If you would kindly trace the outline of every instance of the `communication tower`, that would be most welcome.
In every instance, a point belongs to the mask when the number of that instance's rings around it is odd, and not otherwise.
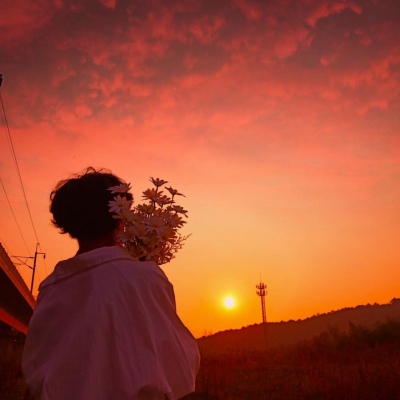
[[[262,318],[263,324],[266,324],[267,320],[266,319],[265,297],[268,293],[266,289],[267,289],[267,285],[265,285],[261,280],[260,283],[256,285],[256,287],[258,290],[256,291],[257,295],[261,298]]]
[[[267,323],[266,314],[265,301],[265,297],[267,294],[267,285],[264,284],[260,278],[260,283],[256,285],[257,290],[256,293],[260,298],[261,299],[262,317],[263,334],[264,338],[265,350],[268,350],[268,345],[269,339],[268,341]]]

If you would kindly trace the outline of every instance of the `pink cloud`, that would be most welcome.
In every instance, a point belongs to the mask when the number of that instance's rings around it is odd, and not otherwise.
[[[297,29],[286,32],[279,34],[274,37],[274,44],[275,52],[278,58],[281,59],[288,57],[292,55],[301,48],[303,43],[307,42],[307,38],[309,37],[309,32],[306,28],[298,27]]]
[[[208,129],[239,135],[237,127],[249,126],[260,120],[302,117],[307,113],[313,118],[326,111],[331,119],[344,110],[349,115],[356,111],[364,114],[371,108],[389,106],[398,94],[394,88],[397,80],[390,71],[399,62],[396,57],[386,58],[381,56],[375,61],[372,53],[365,53],[357,64],[343,67],[342,62],[354,50],[354,43],[342,36],[334,37],[333,47],[325,46],[322,55],[314,42],[319,38],[319,31],[304,26],[304,21],[312,8],[322,24],[323,16],[329,14],[340,19],[342,10],[354,8],[351,4],[343,2],[330,5],[309,5],[291,12],[285,5],[275,4],[272,8],[256,3],[248,5],[257,9],[260,17],[249,20],[243,18],[237,32],[229,29],[231,16],[226,8],[216,8],[216,14],[211,17],[201,14],[201,7],[192,5],[148,10],[142,14],[134,7],[125,21],[113,20],[114,11],[98,8],[100,19],[111,18],[106,32],[87,30],[84,24],[78,25],[73,37],[60,31],[41,45],[39,54],[50,63],[50,68],[37,80],[21,79],[17,90],[25,96],[25,109],[43,110],[39,118],[50,119],[59,112],[76,113],[83,118],[112,118],[116,115],[124,117],[134,112],[135,118],[148,119],[155,126],[162,120],[181,125],[178,129],[184,131],[185,126],[201,126],[208,120]],[[214,54],[221,54],[220,60],[214,65],[205,63],[200,48],[214,62]],[[316,57],[312,68],[302,65],[303,57]],[[176,10],[188,14],[187,19],[177,23]],[[355,91],[362,87],[368,87],[361,98]],[[389,30],[379,29],[381,37],[388,38]],[[30,55],[38,65],[43,60]],[[308,104],[308,110],[300,106],[298,102]],[[56,54],[47,53],[51,45]],[[12,106],[20,107],[16,100]],[[389,80],[377,90],[384,80]],[[29,121],[27,114],[21,118]],[[319,68],[321,62],[326,68]],[[38,117],[32,115],[30,121]]]
[[[208,16],[196,21],[188,27],[190,33],[193,34],[194,38],[200,42],[206,44],[211,43],[217,39],[219,33],[225,22],[223,18],[219,17],[210,17]]]
[[[3,3],[0,15],[0,27],[2,31],[2,42],[0,46],[14,51],[17,45],[29,43],[38,33],[42,29],[48,24],[55,13],[62,9],[63,5],[62,0],[56,0],[52,1],[42,0],[31,2],[24,0],[14,0],[16,1]]]
[[[117,2],[117,0],[100,0],[101,3],[106,7],[110,9],[115,9]]]
[[[257,20],[261,18],[263,14],[262,8],[262,4],[260,3],[255,3],[257,2],[252,3],[244,0],[233,0],[233,4],[241,10],[248,20]]]
[[[362,7],[354,2],[345,0],[343,1],[329,2],[325,1],[321,1],[316,3],[316,7],[312,9],[307,17],[306,16],[306,21],[311,27],[315,27],[316,23],[321,19],[325,18],[333,14],[339,14],[348,8],[357,14],[362,14]]]

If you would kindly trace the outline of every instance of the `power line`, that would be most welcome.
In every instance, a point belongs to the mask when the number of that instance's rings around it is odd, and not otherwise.
[[[22,239],[25,245],[29,255],[30,255],[30,253],[29,249],[22,232],[19,225],[16,217],[9,199],[5,188],[3,182],[1,178],[0,177],[0,182],[3,189],[12,214],[14,218],[14,220],[17,226]]]
[[[17,159],[13,143],[9,126],[4,105],[0,90],[0,100],[3,112],[2,115],[3,125],[5,130],[13,160],[14,164],[19,180],[22,191],[29,216],[31,223],[37,242],[35,254],[35,260],[33,270],[36,265],[36,258],[37,254],[44,254],[41,248],[39,239],[37,234],[28,202],[19,168]],[[4,191],[19,231],[27,249],[29,255],[30,252],[18,223],[12,208],[9,200],[3,183],[0,179]],[[3,80],[2,74],[0,74],[0,88]],[[32,277],[31,292],[33,288],[34,271]],[[46,262],[44,262],[45,271],[48,276]],[[38,247],[39,247],[42,252],[38,253]]]
[[[34,224],[32,216],[29,205],[27,199],[23,183],[18,164],[14,147],[7,119],[4,105],[1,94],[1,90],[0,93],[0,100],[2,107],[6,129],[7,137],[8,137],[14,162],[17,173],[22,191],[29,216],[32,226],[37,242],[38,243],[40,243]]]

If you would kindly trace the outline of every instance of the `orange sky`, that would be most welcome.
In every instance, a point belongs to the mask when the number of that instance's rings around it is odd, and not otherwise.
[[[175,287],[179,315],[196,336],[260,322],[262,312],[254,289],[261,276],[268,286],[267,318],[272,321],[295,319],[358,304],[387,302],[400,294],[400,227],[400,47],[399,38],[400,3],[393,1],[343,1],[311,0],[300,2],[232,0],[223,2],[192,0],[173,1],[83,0],[67,2],[60,0],[15,0],[0,6],[0,71],[4,78],[1,92],[23,182],[41,247],[47,254],[46,262],[38,260],[37,283],[50,273],[57,261],[73,255],[77,245],[50,226],[47,196],[57,181],[90,166],[107,168],[131,183],[137,199],[148,186],[149,176],[164,178],[186,195],[181,204],[190,212],[185,232],[193,234],[175,260],[163,268]],[[33,255],[36,240],[23,199],[4,128],[0,136],[0,175],[29,249],[24,244],[0,185],[0,240],[10,255]],[[235,297],[238,305],[230,311],[223,308],[222,299],[229,294]],[[19,266],[29,284],[29,269]]]

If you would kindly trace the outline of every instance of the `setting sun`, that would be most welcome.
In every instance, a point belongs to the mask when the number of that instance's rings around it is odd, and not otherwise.
[[[223,301],[224,305],[226,308],[231,309],[235,307],[236,306],[236,302],[234,298],[231,296],[226,296]]]

